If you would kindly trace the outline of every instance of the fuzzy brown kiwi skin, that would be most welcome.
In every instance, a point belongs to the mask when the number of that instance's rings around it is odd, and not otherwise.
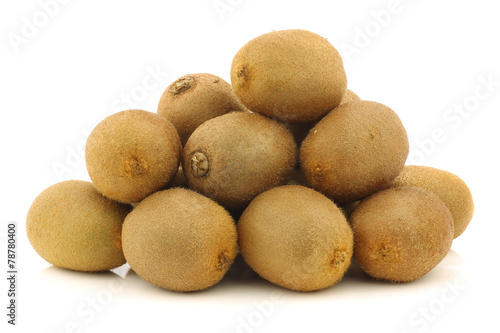
[[[58,183],[51,186],[38,195],[29,209],[26,220],[26,230],[29,241],[37,253],[48,262],[59,267],[79,271],[91,272],[109,270],[120,266],[126,262],[123,254],[121,240],[121,233],[123,221],[132,208],[130,205],[118,203],[105,197],[96,190],[92,183],[85,181],[79,181],[71,180]]]
[[[258,114],[241,112],[234,112],[209,120],[195,130],[184,147],[182,162],[184,173],[190,187],[211,198],[231,210],[237,210],[250,202],[253,197],[272,187],[284,184],[289,179],[297,160],[297,147],[290,132],[280,123]]]
[[[435,168],[424,166],[413,166],[407,165],[394,181],[391,187],[399,187],[410,186],[422,188],[430,191],[437,195],[446,205],[449,209],[453,217],[455,226],[454,239],[463,234],[472,219],[474,212],[474,204],[472,194],[466,183],[459,177],[453,173]]]
[[[221,78],[215,75],[206,73],[199,73],[185,75],[176,80],[167,87],[161,97],[157,109],[157,113],[172,122],[179,134],[182,145],[185,145],[189,137],[196,128],[204,122],[212,118],[234,111],[247,111],[247,109],[236,96],[230,84]]]
[[[125,220],[122,233],[124,254],[132,269],[145,280],[161,288],[179,292],[189,292],[201,290],[208,288],[220,281],[230,267],[237,254],[237,235],[234,221],[227,211],[215,202],[192,190],[181,188],[174,188],[157,192],[143,200]]]
[[[96,188],[104,195],[114,200],[125,203],[138,202],[156,191],[163,189],[175,175],[179,167],[181,151],[180,139],[174,126],[167,120],[154,113],[142,110],[126,110],[107,117],[96,126],[87,139],[85,151],[87,170]]]
[[[284,122],[303,123],[314,121],[320,118],[339,104],[346,88],[347,81],[341,57],[337,50],[324,38],[307,30],[292,29],[268,33],[257,37],[245,44],[236,54],[233,59],[231,69],[231,82],[236,94],[247,108],[253,111]]]
[[[362,99],[355,93],[351,90],[350,89],[346,89],[344,94],[339,105],[345,104],[354,101],[358,101]]]
[[[420,278],[433,269],[447,255],[453,240],[454,225],[452,216],[445,204],[433,193],[419,188],[409,187],[400,187],[385,190],[377,193],[363,200],[350,216],[349,221],[354,233],[354,259],[367,274],[374,278],[394,282],[409,282]]]
[[[361,100],[348,102],[338,107],[322,119],[309,133],[300,148],[300,164],[309,185],[340,204],[356,201],[364,198],[378,191],[388,188],[403,168],[409,151],[409,145],[406,131],[398,116],[393,110],[382,104],[375,102]]]
[[[350,264],[353,248],[353,237],[352,232],[344,216],[333,202],[315,190],[297,185],[286,185],[273,188],[257,196],[245,210],[239,220],[237,225],[241,252],[246,262],[262,277],[273,283],[288,289],[305,292],[323,289],[331,286],[339,281],[343,276]]]

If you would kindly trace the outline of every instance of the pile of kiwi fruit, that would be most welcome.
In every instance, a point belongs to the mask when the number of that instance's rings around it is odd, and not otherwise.
[[[449,172],[425,166],[405,165],[410,150],[407,132],[395,111],[380,102],[364,100],[347,88],[347,80],[341,56],[328,40],[310,31],[293,29],[272,32],[256,37],[241,48],[233,58],[230,71],[230,83],[213,74],[201,73],[182,76],[166,88],[155,112],[133,109],[116,113],[102,120],[89,135],[85,150],[86,165],[91,181],[71,180],[51,185],[36,198],[28,211],[26,223],[27,236],[36,252],[49,263],[62,268],[85,272],[92,272],[113,269],[127,263],[145,281],[165,289],[180,292],[198,291],[211,287],[223,278],[238,255],[262,278],[282,287],[303,292],[325,289],[339,282],[354,262],[371,278],[392,282],[409,282],[420,278],[432,270],[448,253],[454,239],[464,232],[473,216],[474,207],[471,192],[463,180]]]

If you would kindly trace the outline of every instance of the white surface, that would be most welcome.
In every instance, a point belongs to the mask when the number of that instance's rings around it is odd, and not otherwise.
[[[2,117],[0,132],[2,157],[1,170],[1,277],[6,274],[6,222],[18,222],[18,326],[6,325],[7,280],[1,283],[1,330],[11,332],[246,332],[446,332],[498,331],[497,238],[500,233],[498,207],[498,125],[500,121],[499,21],[497,8],[491,0],[461,1],[400,0],[397,7],[394,1],[267,1],[259,0],[151,1],[71,1],[52,8],[52,16],[45,23],[40,1],[3,2],[0,6],[1,40],[0,82]],[[324,291],[302,294],[276,287],[258,278],[241,263],[218,285],[204,292],[185,294],[174,293],[151,286],[122,267],[114,273],[86,274],[58,269],[47,264],[30,246],[24,230],[26,212],[34,198],[49,185],[65,179],[88,179],[81,150],[86,136],[99,121],[114,112],[133,107],[154,111],[163,89],[180,75],[207,71],[228,80],[232,57],[243,44],[262,33],[287,28],[304,28],[327,37],[343,55],[350,88],[363,98],[387,104],[398,113],[407,129],[411,142],[412,162],[434,166],[456,173],[469,184],[475,199],[476,213],[467,231],[453,243],[452,251],[438,267],[419,281],[397,285],[371,281],[354,267],[340,283]],[[9,39],[15,34],[22,35],[28,36],[16,51]],[[33,16],[43,26],[29,36],[26,21],[33,22]],[[394,13],[380,25],[374,17],[384,9]],[[213,7],[214,3],[229,5],[221,17]],[[459,114],[454,107],[470,103],[469,111]],[[371,37],[363,39],[358,31],[369,29]],[[489,77],[496,86],[486,87],[482,82]]]

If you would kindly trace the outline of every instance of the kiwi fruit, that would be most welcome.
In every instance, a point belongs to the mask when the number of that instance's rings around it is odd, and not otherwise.
[[[131,209],[130,205],[118,203],[105,197],[96,190],[91,182],[72,180],[61,182],[50,186],[38,195],[29,209],[26,220],[26,229],[28,238],[33,248],[43,259],[56,266],[63,268],[80,271],[100,271],[112,269],[120,266],[126,263],[121,244],[121,234],[123,221]]]
[[[182,188],[175,188],[157,192],[144,199],[127,217],[123,225],[122,238],[125,257],[133,270],[143,279],[159,287],[173,291],[184,292],[201,290],[216,284],[224,275],[229,268],[237,254],[237,237],[235,224],[233,219],[225,209],[212,200],[191,190]]]
[[[337,50],[324,38],[307,30],[292,29],[271,32],[254,38],[242,47],[234,56],[231,67],[231,83],[236,94],[248,109],[285,122],[299,123],[310,122],[318,119],[340,104],[347,86],[347,81],[341,57]]]
[[[300,148],[300,164],[309,185],[333,199],[336,203],[341,204],[358,200],[383,189],[388,188],[402,170],[409,152],[409,145],[406,131],[396,113],[388,107],[376,102],[360,100],[351,102],[341,105],[324,117],[309,133]]]
[[[454,223],[450,212],[444,203],[433,193],[423,189],[411,187],[388,188],[363,200],[350,216],[350,221],[354,234],[354,259],[367,274],[375,278],[396,282],[407,282],[415,280],[423,276],[435,267],[446,255],[449,251],[453,240],[454,228]]]
[[[195,130],[184,147],[182,159],[182,165],[189,187],[213,199],[229,209],[236,209],[241,207],[258,194],[272,187],[285,184],[295,166],[297,157],[297,147],[291,134],[283,125],[276,121],[255,113],[234,112],[208,120]]]
[[[293,135],[296,142],[299,147],[308,134],[311,129],[316,125],[319,120],[306,123],[285,123],[287,127]],[[339,105],[341,105],[353,101],[360,100],[357,94],[348,89],[347,88],[344,94]]]
[[[393,187],[403,187],[408,186],[422,188],[430,191],[439,197],[443,201],[450,211],[454,220],[454,238],[456,238],[464,232],[473,216],[474,210],[474,205],[471,192],[467,185],[461,178],[450,172],[426,166],[405,166],[402,172],[393,182]]]
[[[193,131],[200,125],[207,120],[234,111],[241,111],[246,109],[236,96],[230,84],[219,77],[208,73],[200,73],[186,75],[181,77],[167,87],[162,95],[157,108],[157,113],[170,121],[177,130],[181,140],[182,145],[184,145]]]
[[[97,190],[111,199],[122,202],[137,202],[154,192],[164,188],[175,175],[179,167],[181,150],[181,143],[175,127],[166,119],[154,113],[142,110],[126,110],[112,115],[106,118],[95,127],[88,137],[85,149],[86,164],[89,175]]]
[[[279,286],[298,291],[311,291],[327,288],[340,280],[349,266],[353,251],[353,234],[344,216],[338,207],[330,200],[320,193],[312,189],[296,185],[287,185],[274,188],[260,194],[253,199],[238,221],[237,227],[241,254],[250,267],[263,278]]]

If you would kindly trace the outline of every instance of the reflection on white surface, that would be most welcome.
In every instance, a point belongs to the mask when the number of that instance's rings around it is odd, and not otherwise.
[[[274,289],[281,289],[293,295],[310,294],[337,294],[345,291],[350,292],[354,290],[380,288],[386,291],[392,289],[429,287],[440,284],[444,279],[457,275],[466,263],[458,253],[451,250],[439,265],[423,277],[410,283],[392,283],[371,278],[363,272],[356,262],[353,262],[342,280],[334,286],[320,291],[305,293],[290,291],[274,285],[259,277],[245,262],[241,255],[237,256],[226,276],[216,285],[203,291],[187,293],[172,292],[152,285],[141,278],[126,264],[110,271],[90,273],[86,272],[80,272],[49,266],[38,275],[36,279],[41,288],[54,288],[86,290],[100,289],[107,286],[114,291],[120,290],[120,293],[127,294],[141,293],[142,297],[148,296],[171,297],[190,295],[199,295],[195,297],[203,297],[200,295],[216,293],[221,296],[224,292],[238,290],[239,295],[250,289],[253,296],[263,290],[268,291]]]
[[[341,321],[358,320],[355,314],[361,312],[369,320],[379,321],[383,318],[392,318],[391,326],[395,327],[395,332],[416,332],[433,324],[430,319],[447,316],[445,311],[466,298],[452,288],[460,282],[458,292],[462,292],[468,282],[466,271],[467,265],[457,252],[451,251],[447,257],[433,270],[421,279],[408,283],[390,283],[372,279],[363,273],[357,264],[353,263],[343,279],[332,287],[321,291],[302,293],[281,288],[266,281],[253,272],[239,254],[231,269],[221,282],[211,288],[199,292],[181,293],[165,290],[150,284],[140,278],[127,264],[112,271],[95,273],[82,273],[50,266],[34,276],[25,292],[31,295],[21,312],[34,313],[29,322],[22,320],[24,327],[36,327],[39,332],[98,332],[119,327],[141,330],[150,325],[170,322],[169,327],[198,327],[205,325],[213,327],[219,332],[257,332],[260,326],[270,330],[284,320],[299,320],[306,309],[316,309],[308,314],[310,318],[328,316]],[[191,318],[190,313],[196,313],[198,318]],[[376,317],[371,317],[373,313],[377,313]],[[385,309],[381,314],[381,307]]]

